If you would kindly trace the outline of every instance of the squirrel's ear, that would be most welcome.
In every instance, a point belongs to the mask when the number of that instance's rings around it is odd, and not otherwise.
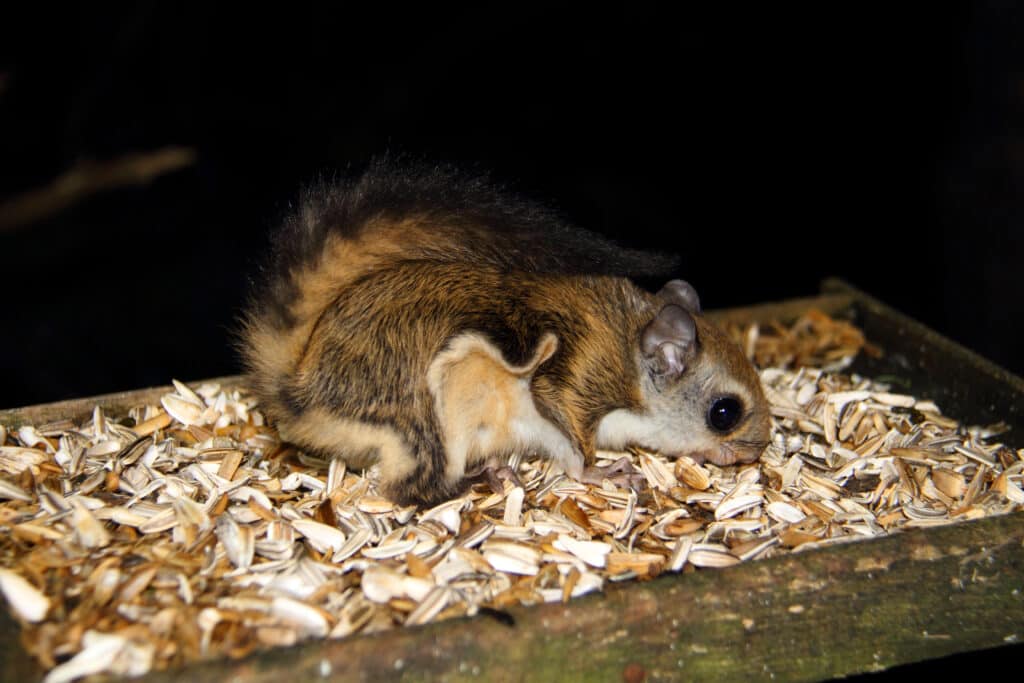
[[[676,304],[692,314],[697,314],[701,313],[700,299],[694,287],[684,280],[672,280],[665,284],[658,294],[659,297],[666,302]]]
[[[651,368],[656,375],[664,379],[672,379],[682,375],[696,354],[697,346],[697,336],[695,322],[688,311],[674,303],[663,307],[651,322],[643,329],[640,339],[641,352],[650,363]]]

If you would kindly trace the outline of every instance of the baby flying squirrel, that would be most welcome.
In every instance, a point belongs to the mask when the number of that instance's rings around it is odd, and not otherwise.
[[[655,296],[640,289],[625,278],[666,274],[675,259],[620,248],[598,236],[570,226],[545,209],[507,194],[485,179],[468,177],[448,167],[401,166],[378,159],[355,181],[320,184],[306,191],[297,210],[286,219],[244,319],[240,346],[257,395],[286,440],[312,452],[343,459],[356,468],[379,462],[382,492],[396,502],[431,504],[457,495],[465,488],[468,472],[499,464],[515,451],[546,455],[579,480],[599,449],[620,449],[632,445],[675,456],[685,454],[721,465],[756,461],[769,439],[769,410],[757,374],[738,346],[702,316],[696,290],[681,280],[672,280]]]

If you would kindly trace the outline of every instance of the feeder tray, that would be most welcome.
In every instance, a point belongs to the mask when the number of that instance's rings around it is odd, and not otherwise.
[[[943,526],[925,526],[858,542],[832,545],[719,569],[664,574],[649,581],[606,582],[602,591],[563,603],[517,606],[429,624],[333,640],[313,639],[294,646],[259,651],[240,660],[216,659],[147,674],[144,681],[176,680],[249,682],[327,678],[338,680],[660,680],[735,680],[748,677],[781,680],[821,680],[1017,642],[1024,629],[1024,512],[1013,513]],[[847,371],[867,377],[898,379],[900,393],[931,400],[964,424],[1005,423],[1009,429],[998,440],[1017,449],[1022,445],[1024,381],[839,280],[827,280],[820,296],[708,313],[721,324],[795,320],[812,309],[853,322],[882,354],[861,354]],[[63,419],[86,420],[98,404],[107,415],[125,414],[132,406],[158,402],[168,389],[164,387],[1,411],[0,424],[14,427]],[[3,610],[0,625],[6,645],[0,648],[0,675],[5,680],[39,680],[43,670],[19,645],[18,624]],[[212,380],[224,386],[239,385],[241,377]]]

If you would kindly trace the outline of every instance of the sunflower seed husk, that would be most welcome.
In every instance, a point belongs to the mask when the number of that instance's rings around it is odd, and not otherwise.
[[[84,548],[100,548],[109,544],[111,540],[110,535],[102,524],[92,513],[82,500],[76,497],[69,500],[72,507],[71,519],[77,540]]]
[[[275,597],[271,604],[269,614],[285,623],[298,627],[305,635],[316,637],[325,637],[329,631],[330,623],[321,610],[304,602],[285,597]]]
[[[344,533],[337,528],[308,519],[303,518],[291,521],[291,526],[306,538],[310,545],[321,553],[331,552],[336,554],[344,546],[346,539]]]
[[[202,416],[205,411],[205,407],[200,403],[194,402],[175,394],[167,394],[161,398],[161,404],[168,414],[176,420],[184,425],[189,426],[199,424]]]
[[[563,533],[553,544],[558,549],[571,553],[590,566],[598,568],[602,568],[606,566],[608,554],[612,551],[612,546],[604,542],[592,541],[579,541]]]
[[[372,559],[385,559],[403,556],[407,553],[411,552],[417,546],[419,542],[416,538],[409,539],[384,543],[372,548],[363,548],[362,555]]]
[[[68,683],[82,677],[103,672],[134,676],[143,674],[150,670],[155,648],[150,644],[137,644],[128,639],[116,634],[103,633],[90,629],[82,637],[82,648],[74,657],[51,670],[43,679],[43,683]]]
[[[488,540],[484,545],[482,554],[485,560],[497,571],[520,575],[534,575],[538,573],[541,556],[540,552],[533,548],[517,544],[505,542],[497,542]]]
[[[435,618],[449,603],[452,597],[451,589],[445,586],[436,586],[425,596],[413,612],[410,613],[405,622],[406,625],[418,625],[427,623]]]
[[[230,562],[238,569],[246,569],[252,564],[255,551],[255,537],[251,527],[247,526],[241,526],[228,514],[224,514],[218,517],[215,527],[216,535],[223,546]]]
[[[12,610],[21,618],[30,622],[38,622],[43,620],[51,605],[51,600],[20,575],[8,569],[0,569],[0,590],[8,602]]]
[[[805,519],[806,515],[796,507],[788,503],[781,501],[775,501],[766,506],[766,511],[769,516],[781,522],[790,523],[797,523]]]
[[[692,459],[687,456],[683,456],[677,460],[675,468],[675,477],[680,481],[692,488],[701,491],[707,490],[711,484],[711,476],[708,470],[704,467],[695,463]]]
[[[0,470],[12,475],[19,475],[28,468],[39,466],[50,459],[49,455],[44,451],[36,449],[11,446],[0,446]]]
[[[508,526],[521,526],[522,522],[522,509],[525,496],[525,491],[522,487],[514,486],[505,498],[505,509],[503,517],[503,523]]]
[[[690,550],[687,560],[696,567],[717,568],[732,566],[741,562],[738,558],[726,552],[710,549],[696,548]]]
[[[34,500],[33,496],[12,482],[5,479],[0,478],[0,498],[10,500],[19,500],[25,502],[31,502]]]
[[[433,587],[432,583],[424,579],[405,575],[383,566],[372,566],[363,572],[361,584],[364,595],[373,602],[385,603],[394,598],[407,597],[417,601],[422,600]]]

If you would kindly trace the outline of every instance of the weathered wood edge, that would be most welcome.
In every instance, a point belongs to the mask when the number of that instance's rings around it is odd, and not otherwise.
[[[749,563],[722,570],[704,570],[627,585],[609,586],[604,593],[561,604],[509,609],[514,626],[483,616],[337,641],[324,641],[264,653],[236,662],[217,660],[189,667],[189,679],[197,682],[274,683],[286,676],[294,680],[464,681],[621,680],[628,671],[651,680],[731,681],[736,680],[812,681],[853,674],[1016,641],[1024,635],[1024,512],[962,524],[909,531],[888,537]],[[170,671],[149,676],[152,683],[175,680],[182,673]]]
[[[974,371],[988,375],[1008,385],[1016,393],[1024,398],[1024,379],[957,342],[941,334],[883,302],[844,280],[837,278],[827,278],[821,282],[822,300],[827,300],[847,298],[861,307],[895,322],[901,328],[899,334],[925,340],[942,354],[968,366]]]

